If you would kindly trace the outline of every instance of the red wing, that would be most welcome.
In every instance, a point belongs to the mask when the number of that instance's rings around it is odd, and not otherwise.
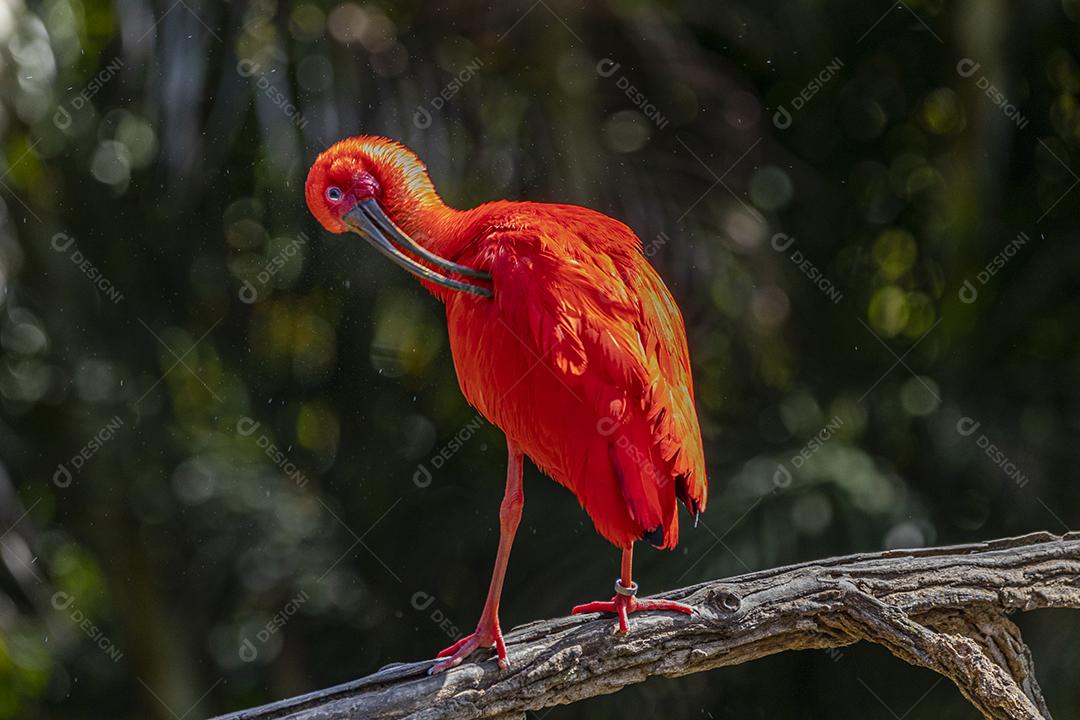
[[[650,265],[642,262],[637,295],[640,299],[642,320],[642,337],[648,355],[655,357],[660,372],[649,401],[650,415],[663,457],[670,463],[677,483],[676,493],[693,515],[705,510],[708,493],[703,447],[696,410],[688,347],[681,313],[663,282]]]
[[[679,313],[660,279],[637,251],[613,257],[585,244],[577,234],[561,226],[544,230],[505,232],[487,242],[495,284],[495,302],[503,319],[521,338],[535,345],[535,353],[598,418],[596,431],[574,443],[574,451],[582,455],[567,464],[591,476],[607,455],[629,514],[652,543],[671,548],[677,541],[676,494],[695,512],[704,507],[706,490],[701,443],[693,402],[685,335]],[[597,481],[596,477],[582,477],[572,485]]]

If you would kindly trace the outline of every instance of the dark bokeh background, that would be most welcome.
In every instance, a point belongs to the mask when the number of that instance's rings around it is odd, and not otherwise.
[[[641,550],[636,571],[646,592],[833,554],[977,540],[1080,525],[1078,220],[1080,128],[1077,0],[930,2],[570,2],[458,3],[13,0],[0,5],[0,280],[0,458],[0,718],[190,718],[241,708],[358,677],[391,662],[426,658],[476,623],[494,553],[505,456],[500,432],[477,419],[456,388],[440,305],[355,238],[327,236],[307,214],[301,189],[310,160],[335,139],[363,132],[394,136],[420,153],[445,199],[460,207],[502,197],[582,203],[622,219],[635,229],[685,312],[711,480],[711,507],[674,553]],[[539,717],[821,718],[976,718],[952,685],[868,646],[801,653],[676,680],[656,680]],[[564,613],[575,603],[608,595],[618,559],[568,493],[528,468],[525,512],[504,595],[504,626]],[[1076,614],[1045,611],[1021,617],[1051,709],[1061,719],[1080,715]]]

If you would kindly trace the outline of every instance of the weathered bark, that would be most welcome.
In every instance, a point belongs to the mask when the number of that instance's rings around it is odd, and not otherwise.
[[[442,675],[427,676],[431,661],[391,665],[370,676],[329,689],[228,715],[219,720],[291,720],[519,718],[526,712],[612,692],[652,676],[673,677],[741,663],[786,650],[839,647],[863,640],[880,644],[904,661],[929,668],[949,678],[985,717],[994,719],[1051,718],[1035,678],[1031,654],[1006,613],[1044,608],[1080,608],[1080,532],[1061,536],[1040,533],[973,545],[853,555],[770,570],[671,591],[658,596],[690,603],[697,611],[692,617],[667,613],[635,616],[630,635],[615,635],[613,620],[594,615],[541,621],[518,627],[506,636],[511,668],[501,673],[487,655]]]

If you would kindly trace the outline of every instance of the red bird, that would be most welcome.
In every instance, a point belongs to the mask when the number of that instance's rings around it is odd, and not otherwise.
[[[626,225],[591,209],[568,205],[498,201],[461,211],[450,208],[439,197],[420,159],[406,147],[385,138],[364,136],[338,141],[316,159],[306,181],[306,201],[312,213],[330,233],[355,232],[412,274],[445,305],[452,353],[460,387],[467,400],[506,434],[508,453],[507,482],[500,510],[500,541],[487,599],[476,631],[437,655],[449,658],[431,667],[434,673],[455,666],[476,649],[495,647],[502,669],[508,662],[497,613],[507,564],[523,505],[522,472],[525,454],[550,477],[573,492],[601,534],[623,552],[613,600],[576,606],[572,613],[611,612],[618,614],[620,631],[628,631],[627,614],[643,610],[668,610],[691,614],[694,609],[678,602],[636,598],[637,586],[631,577],[633,543],[643,539],[660,548],[674,548],[678,539],[677,498],[695,517],[706,508],[707,488],[703,449],[694,401],[687,343],[681,315],[664,283],[643,256],[641,242]]]

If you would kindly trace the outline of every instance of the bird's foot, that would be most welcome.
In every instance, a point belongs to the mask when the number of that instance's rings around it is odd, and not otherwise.
[[[429,670],[429,674],[434,674],[445,671],[458,665],[467,657],[477,649],[495,647],[499,668],[504,671],[508,666],[507,653],[501,630],[497,620],[493,623],[481,621],[475,632],[462,638],[449,647],[439,652],[436,658],[448,658],[432,666]]]
[[[576,606],[572,609],[571,614],[579,614],[596,612],[603,613],[612,613],[618,616],[620,633],[625,634],[629,629],[628,615],[639,611],[673,611],[691,615],[695,610],[690,606],[675,601],[656,599],[647,599],[637,600],[636,595],[638,587],[636,582],[632,582],[630,588],[626,588],[616,579],[616,594],[611,601],[598,601]]]

